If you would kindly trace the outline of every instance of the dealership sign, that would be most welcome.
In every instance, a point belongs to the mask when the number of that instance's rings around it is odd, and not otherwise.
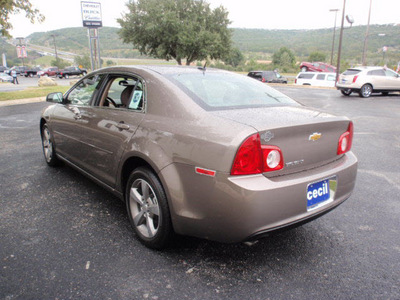
[[[86,2],[82,1],[81,4],[83,27],[88,27],[95,28],[102,27],[101,6],[101,4],[96,2]]]
[[[27,58],[27,53],[25,45],[17,45],[16,47],[17,53],[17,57],[20,58]]]

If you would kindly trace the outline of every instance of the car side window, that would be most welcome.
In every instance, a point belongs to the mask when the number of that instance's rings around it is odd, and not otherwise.
[[[324,80],[325,78],[325,74],[318,74],[316,78],[318,80]]]
[[[310,79],[314,77],[314,74],[310,73],[312,74],[308,73],[310,74],[304,73],[301,74],[297,77],[300,79]]]
[[[387,77],[393,77],[397,78],[398,76],[398,74],[391,70],[385,70],[385,73]]]
[[[130,76],[112,76],[106,84],[104,92],[99,102],[99,107],[117,108],[130,109],[138,111],[142,110],[144,106],[144,87],[143,83],[140,79]]]
[[[328,75],[327,80],[330,81],[335,81],[336,80],[336,76],[334,75]]]
[[[93,97],[97,94],[99,86],[99,84],[102,78],[102,76],[98,75],[94,75],[83,80],[69,93],[67,99],[67,103],[71,104],[82,105],[86,106],[89,105]]]
[[[368,72],[367,75],[376,76],[385,76],[385,74],[384,70],[380,69],[378,70],[373,70]]]

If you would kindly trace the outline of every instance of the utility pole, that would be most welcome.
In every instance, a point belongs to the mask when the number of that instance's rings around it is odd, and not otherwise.
[[[331,56],[330,63],[332,66],[333,62],[333,55],[334,51],[335,37],[336,28],[337,12],[340,10],[338,9],[332,9],[328,10],[331,12],[335,12],[335,17],[333,33],[332,47],[331,52]]]
[[[58,57],[56,43],[55,35],[54,34],[50,35],[53,37],[53,41],[55,52],[56,61],[58,61]]]
[[[340,72],[340,62],[341,56],[342,40],[343,36],[344,24],[345,12],[346,0],[344,0],[343,3],[342,17],[340,34],[339,41],[339,46],[338,53],[337,64],[336,69],[337,67],[336,74],[336,82],[338,81]]]
[[[369,32],[370,18],[371,14],[372,0],[370,0],[369,14],[368,18],[368,22],[365,36],[364,43],[363,51],[362,64],[364,67],[366,64],[366,56],[368,40]]]

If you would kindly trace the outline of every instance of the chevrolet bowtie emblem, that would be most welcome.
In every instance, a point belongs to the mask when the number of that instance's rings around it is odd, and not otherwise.
[[[322,134],[320,133],[315,132],[314,134],[313,132],[313,134],[309,136],[309,141],[316,141],[321,138]]]

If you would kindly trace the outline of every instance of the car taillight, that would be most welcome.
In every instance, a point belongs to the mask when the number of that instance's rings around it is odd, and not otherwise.
[[[266,80],[263,76],[262,81],[263,82],[267,81]]]
[[[296,84],[297,83],[297,79],[296,77],[294,83]]]
[[[263,154],[263,171],[266,172],[279,170],[283,168],[283,156],[281,151],[279,147],[276,146],[264,145],[262,146],[261,146]]]
[[[358,75],[357,75],[353,77],[353,79],[352,83],[355,83],[358,77]]]
[[[231,171],[231,175],[244,175],[259,174],[265,172],[275,171],[283,168],[283,156],[281,151],[279,147],[275,146],[265,145],[261,145],[260,138],[258,133],[247,138],[238,149]]]
[[[353,124],[350,120],[347,131],[342,134],[339,139],[337,153],[338,155],[343,154],[349,151],[350,151],[351,147],[352,147],[353,133]]]

